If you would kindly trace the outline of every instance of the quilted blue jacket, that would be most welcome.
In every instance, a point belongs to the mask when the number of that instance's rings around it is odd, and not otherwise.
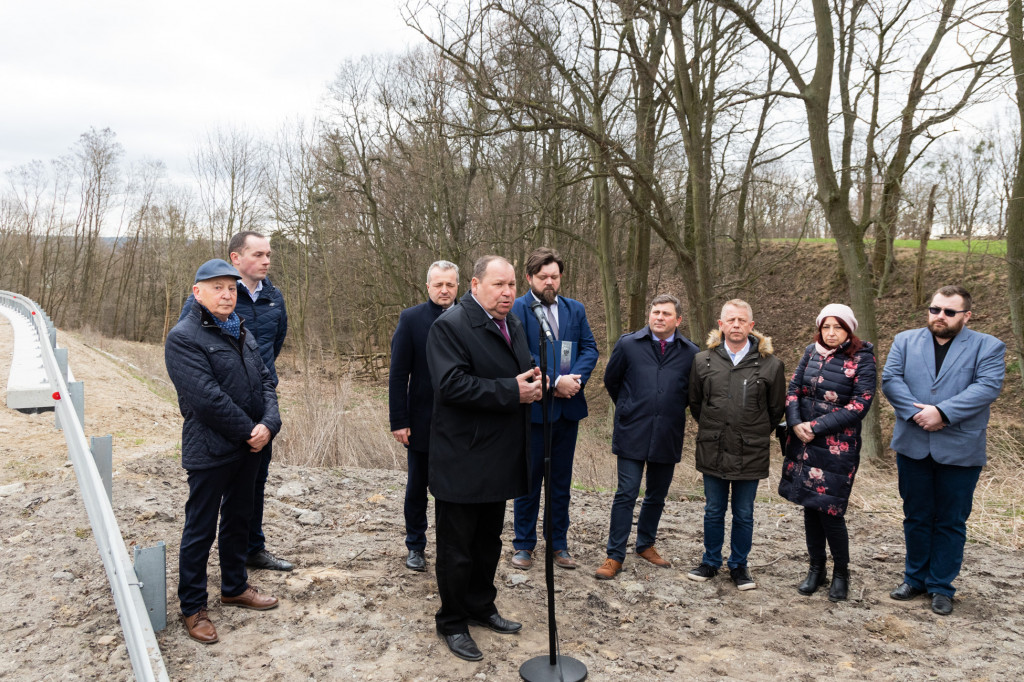
[[[256,341],[242,324],[240,339],[234,339],[219,328],[211,314],[197,303],[193,303],[188,312],[168,334],[165,344],[165,361],[168,373],[177,391],[179,407],[184,420],[182,435],[182,467],[188,470],[202,470],[225,464],[245,456],[253,456],[247,441],[256,425],[262,422],[275,436],[281,427],[274,381],[260,356]]]

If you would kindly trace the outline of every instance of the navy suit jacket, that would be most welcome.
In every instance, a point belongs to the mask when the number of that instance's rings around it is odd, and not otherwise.
[[[991,404],[1000,394],[1005,373],[1005,344],[993,336],[964,328],[952,339],[940,372],[936,376],[934,346],[930,329],[921,328],[898,333],[894,339],[882,374],[882,390],[895,411],[896,419],[891,447],[896,452],[915,459],[922,459],[930,454],[936,462],[958,466],[983,466],[986,462],[986,434]],[[936,405],[950,422],[939,431],[927,432],[911,420],[920,410],[914,403]]]
[[[579,374],[582,388],[573,398],[554,398],[550,401],[551,417],[552,422],[562,418],[577,422],[589,415],[584,392],[586,384],[596,364],[599,352],[588,322],[583,304],[575,300],[558,296],[558,311],[559,341],[570,341],[574,343],[570,369],[566,374]],[[528,305],[534,301],[533,292],[529,291],[514,302],[511,312],[522,322],[531,353],[536,366],[540,367],[539,341],[540,325]],[[559,373],[559,355],[548,343],[548,372],[552,382]],[[534,402],[531,409],[531,422],[542,423],[543,417],[541,402]]]
[[[445,309],[429,300],[423,303],[404,310],[400,315],[398,324],[392,338],[389,378],[389,414],[391,431],[410,428],[409,447],[415,451],[428,452],[431,417],[433,406],[433,391],[426,356],[427,337],[431,326]]]

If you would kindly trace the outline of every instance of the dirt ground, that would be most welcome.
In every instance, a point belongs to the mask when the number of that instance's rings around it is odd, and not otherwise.
[[[265,524],[271,550],[298,564],[293,574],[254,571],[250,581],[283,600],[280,609],[262,613],[220,607],[216,558],[210,560],[211,614],[222,641],[209,647],[189,640],[177,618],[176,569],[186,487],[178,456],[180,418],[164,387],[142,381],[138,372],[63,333],[75,374],[86,382],[86,435],[114,434],[114,507],[126,542],[149,546],[162,539],[167,545],[169,626],[157,636],[172,680],[516,680],[521,663],[548,652],[543,570],[516,571],[504,559],[497,573],[501,614],[525,623],[520,635],[501,636],[475,628],[473,632],[486,658],[477,664],[454,659],[433,632],[433,615],[439,603],[432,572],[413,574],[403,567],[402,472],[360,469],[332,470],[272,466]],[[852,596],[847,603],[830,604],[822,593],[804,598],[794,590],[805,570],[801,514],[793,505],[758,502],[751,568],[759,588],[740,594],[726,578],[698,585],[684,577],[700,556],[702,503],[671,500],[662,519],[658,547],[674,566],[663,570],[627,555],[624,573],[614,582],[598,582],[591,573],[602,559],[612,492],[574,492],[570,545],[583,567],[556,574],[560,651],[585,663],[593,680],[1004,680],[1024,677],[1024,556],[972,541],[968,546],[953,616],[934,616],[923,599],[898,604],[886,593],[900,581],[903,545],[898,515],[853,509],[849,516],[853,557]],[[0,680],[131,679],[131,669],[107,582],[60,433],[54,430],[52,413],[25,415],[0,407],[0,610],[5,615],[0,631]],[[0,378],[7,377],[11,336],[7,322],[0,324]],[[510,548],[511,511],[503,540]]]

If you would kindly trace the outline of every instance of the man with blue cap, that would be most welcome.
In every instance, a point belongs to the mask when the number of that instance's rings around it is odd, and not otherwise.
[[[197,269],[191,309],[167,335],[165,350],[166,368],[177,392],[180,411],[184,419],[182,435],[182,466],[187,470],[189,490],[179,554],[179,599],[183,621],[190,637],[207,645],[219,639],[207,612],[207,566],[210,550],[219,527],[218,545],[221,571],[221,604],[263,611],[278,606],[278,599],[262,594],[247,581],[246,563],[249,520],[253,509],[254,485],[263,452],[281,427],[274,382],[253,339],[236,313],[238,270],[223,260],[213,258]]]

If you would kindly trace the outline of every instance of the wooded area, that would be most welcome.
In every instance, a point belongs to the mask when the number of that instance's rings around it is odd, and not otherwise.
[[[287,295],[291,340],[307,352],[366,356],[385,351],[399,310],[422,300],[426,266],[438,258],[453,260],[467,273],[475,257],[494,251],[519,264],[539,244],[557,247],[568,262],[564,292],[601,291],[606,352],[623,331],[640,327],[663,272],[682,276],[689,336],[700,341],[714,324],[721,302],[757,286],[760,273],[750,262],[766,239],[832,236],[863,338],[876,341],[875,299],[885,295],[892,276],[894,239],[944,234],[1008,239],[1010,303],[1020,351],[1024,308],[1024,180],[1021,173],[1024,77],[1020,0],[936,1],[815,0],[799,3],[722,0],[513,0],[497,3],[427,1],[406,6],[408,24],[421,33],[426,45],[405,54],[369,56],[341,65],[317,120],[283,125],[275,135],[261,137],[242,128],[213,128],[192,153],[192,183],[172,183],[159,160],[131,164],[112,129],[89,129],[62,158],[35,162],[10,172],[0,195],[0,286],[33,297],[64,327],[88,326],[136,340],[160,341],[176,320],[198,262],[223,253],[230,234],[252,228],[273,236],[272,279]],[[880,433],[875,416],[865,447],[875,453]]]

